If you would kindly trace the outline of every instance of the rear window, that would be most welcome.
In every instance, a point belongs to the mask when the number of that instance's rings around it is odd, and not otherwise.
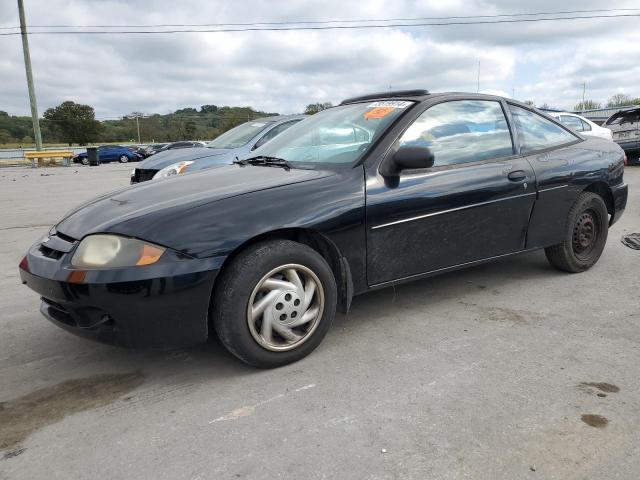
[[[578,138],[554,123],[538,114],[526,109],[510,104],[509,107],[516,125],[520,146],[521,153],[525,153],[570,143],[577,140]]]

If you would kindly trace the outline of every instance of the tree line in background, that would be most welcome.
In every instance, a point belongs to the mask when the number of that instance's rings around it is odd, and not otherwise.
[[[210,105],[203,105],[198,109],[189,107],[177,110],[173,113],[145,115],[136,111],[117,120],[95,120],[95,110],[90,106],[66,101],[56,107],[49,108],[44,113],[41,125],[43,143],[76,144],[131,142],[137,141],[139,126],[141,142],[145,143],[158,142],[170,142],[182,140],[211,140],[228,130],[245,122],[261,117],[279,115],[255,110],[251,107],[234,107]],[[33,128],[30,116],[14,116],[0,110],[0,144],[18,144],[26,147],[33,144]],[[624,94],[616,94],[609,99],[605,106],[611,108],[640,105],[640,98],[633,98]],[[312,115],[332,106],[331,102],[307,104],[304,114]],[[591,100],[586,100],[574,105],[574,111],[579,111],[602,108],[602,104]],[[550,108],[546,103],[539,108]],[[526,104],[535,105],[530,100]]]
[[[609,99],[605,106],[608,108],[616,108],[629,106],[640,105],[640,97],[634,98],[624,94],[616,94]],[[574,106],[574,111],[580,111],[603,108],[602,104],[598,102],[591,100],[584,100],[584,102],[580,102]]]
[[[90,106],[66,101],[61,104],[45,111],[40,123],[44,143],[54,144],[83,145],[94,143],[137,142],[139,125],[141,143],[162,142],[170,142],[182,140],[210,140],[230,129],[245,122],[261,117],[277,115],[276,113],[257,111],[250,107],[234,107],[210,105],[203,105],[199,108],[183,108],[169,114],[161,114],[143,115],[136,111],[119,119],[98,121],[95,117],[95,110]],[[0,110],[0,144],[15,144],[27,147],[33,145],[33,128],[30,116],[13,116]]]
[[[233,127],[254,119],[279,114],[257,111],[250,107],[234,107],[210,105],[202,105],[199,109],[188,107],[163,115],[159,114],[145,115],[139,112],[134,112],[119,119],[96,121],[94,108],[66,100],[61,104],[46,110],[40,123],[44,143],[53,144],[84,145],[95,143],[137,142],[139,126],[141,143],[162,142],[170,142],[182,140],[211,140]],[[34,144],[31,116],[13,116],[0,110],[0,145],[14,144],[28,147]],[[310,115],[332,106],[329,102],[308,104],[304,112]]]

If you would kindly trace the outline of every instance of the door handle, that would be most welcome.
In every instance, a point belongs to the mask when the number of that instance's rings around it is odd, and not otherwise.
[[[507,176],[510,181],[519,182],[524,181],[527,177],[526,172],[522,170],[517,170],[509,173]]]

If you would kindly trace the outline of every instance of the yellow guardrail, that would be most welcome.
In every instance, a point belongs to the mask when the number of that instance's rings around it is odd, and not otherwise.
[[[24,158],[31,161],[33,166],[36,166],[36,161],[38,166],[50,165],[57,163],[57,160],[61,159],[64,166],[68,166],[71,160],[75,155],[73,151],[60,150],[58,151],[51,150],[47,151],[32,151],[24,152]]]

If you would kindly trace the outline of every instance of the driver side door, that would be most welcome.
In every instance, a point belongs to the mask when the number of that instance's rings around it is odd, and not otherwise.
[[[524,248],[529,218],[536,197],[534,172],[526,159],[516,156],[504,102],[474,99],[445,101],[431,106],[416,119],[401,135],[394,146],[426,146],[434,153],[434,167],[420,170],[403,170],[395,177],[383,177],[376,168],[367,170],[366,188],[367,276],[369,285],[373,286],[460,266],[519,251]]]

